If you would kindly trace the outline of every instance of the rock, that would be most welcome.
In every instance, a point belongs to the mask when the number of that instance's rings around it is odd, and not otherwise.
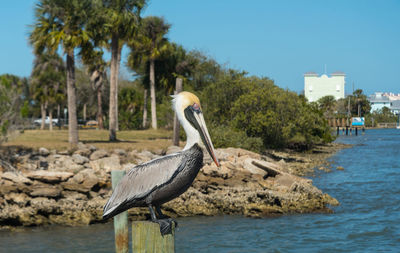
[[[42,197],[31,198],[30,203],[33,209],[43,214],[50,214],[59,211],[58,209],[60,209],[60,206],[58,206],[55,200]]]
[[[28,196],[24,193],[11,193],[6,195],[5,194],[4,198],[8,203],[9,204],[15,204],[19,206],[20,207],[25,207],[28,201]]]
[[[6,172],[2,174],[1,177],[6,180],[9,180],[17,184],[32,184],[32,181],[27,178],[24,176],[18,173],[8,172]]]
[[[92,152],[96,151],[98,149],[96,147],[92,145],[88,145],[88,149]]]
[[[62,197],[65,198],[76,200],[87,200],[87,196],[81,193],[73,191],[62,191],[61,194]]]
[[[27,174],[27,177],[31,179],[38,180],[43,182],[52,183],[57,183],[66,181],[66,180],[74,175],[73,173],[68,172],[50,171],[40,170],[38,171],[34,171]]]
[[[152,153],[148,151],[144,150],[144,151],[135,154],[136,158],[137,165],[151,160],[159,157],[159,156]]]
[[[64,189],[72,191],[76,191],[86,193],[90,191],[93,187],[99,183],[99,180],[92,169],[85,169],[80,172],[66,182],[61,183],[61,185]]]
[[[108,156],[108,154],[106,150],[96,150],[98,151],[94,151],[90,156],[90,160],[97,160]]]
[[[22,170],[35,170],[37,169],[37,165],[36,163],[32,163],[31,161],[23,163],[19,166]]]
[[[103,171],[109,172],[113,170],[117,170],[121,169],[120,160],[118,156],[114,155],[110,157],[106,157],[92,161],[90,162],[90,166],[96,171],[105,170]]]
[[[87,148],[87,146],[81,142],[78,142],[77,146],[78,150],[88,149]]]
[[[121,170],[129,171],[131,169],[136,166],[136,164],[130,163],[125,163],[127,164],[123,164],[121,168]]]
[[[72,157],[73,161],[77,164],[82,165],[85,163],[89,162],[90,160],[86,157],[79,154],[74,154]]]
[[[344,167],[340,166],[339,166],[335,169],[340,170],[344,170]]]
[[[170,146],[167,148],[166,155],[176,153],[182,150],[182,148],[178,146]]]
[[[267,174],[267,172],[259,167],[253,164],[253,162],[256,160],[252,158],[246,158],[243,163],[243,168],[253,174],[257,174],[265,176],[263,175]],[[262,161],[258,160],[257,159],[258,164],[263,163]]]
[[[91,154],[93,152],[89,149],[79,149],[75,151],[74,154],[80,155],[85,157],[89,157]]]
[[[67,150],[63,150],[56,152],[61,155],[70,155],[71,151]]]
[[[59,197],[61,193],[61,189],[60,187],[46,184],[34,184],[32,188],[32,190],[29,194],[30,196],[35,197],[48,197],[52,198]]]
[[[95,151],[94,147],[84,144],[70,157],[70,153],[43,155],[27,153],[14,157],[18,160],[17,169],[23,168],[30,164],[48,163],[48,170],[25,171],[26,176],[9,172],[0,173],[0,225],[5,223],[21,226],[28,226],[52,224],[71,225],[80,225],[101,222],[103,207],[112,193],[111,188],[110,170],[117,169],[129,170],[134,167],[136,162],[148,161],[160,156],[147,151],[126,153],[123,149],[116,149],[110,157],[105,150]],[[231,214],[258,217],[274,214],[316,212],[330,212],[328,205],[338,205],[338,201],[312,185],[313,181],[290,174],[294,160],[299,171],[313,161],[307,154],[295,157],[288,152],[281,151],[267,157],[241,149],[229,148],[215,150],[222,166],[218,169],[209,157],[208,162],[200,171],[192,185],[186,192],[177,198],[163,205],[163,211],[172,217],[183,216]],[[148,213],[147,208],[134,208],[128,211],[132,218],[144,218]],[[180,151],[181,147],[169,147],[169,153]],[[320,163],[321,168],[332,166]],[[159,150],[156,154],[164,154]]]
[[[113,153],[119,156],[126,156],[127,154],[125,150],[121,149],[114,149]]]
[[[43,147],[39,148],[39,154],[42,156],[48,156],[50,154],[49,150]]]

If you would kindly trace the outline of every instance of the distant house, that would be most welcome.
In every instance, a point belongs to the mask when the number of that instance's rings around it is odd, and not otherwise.
[[[307,98],[309,102],[314,102],[323,97],[330,95],[334,96],[336,100],[340,99],[345,97],[345,73],[341,72],[336,72],[332,73],[330,78],[328,75],[324,74],[320,76],[314,72],[308,72],[304,74],[304,94],[306,98]]]
[[[375,94],[371,95],[370,95],[368,99],[371,105],[371,112],[375,111],[380,110],[384,107],[390,108],[391,107],[391,103],[390,99],[381,92],[375,92]]]
[[[391,106],[389,108],[391,112],[398,115],[399,113],[400,115],[400,100],[394,100],[392,101],[391,102]]]

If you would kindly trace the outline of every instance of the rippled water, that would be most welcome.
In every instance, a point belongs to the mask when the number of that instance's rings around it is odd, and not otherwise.
[[[334,208],[335,214],[305,214],[256,219],[232,216],[181,218],[176,235],[176,252],[400,252],[400,130],[385,129],[383,130],[368,130],[364,136],[339,137],[338,142],[356,144],[351,148],[340,151],[330,159],[333,164],[333,169],[331,173],[317,171],[313,180],[315,185],[339,200],[341,205]],[[18,232],[0,232],[0,252],[109,252],[114,251],[112,223],[78,227],[62,227],[36,228]],[[344,171],[335,170],[336,166],[344,166]]]

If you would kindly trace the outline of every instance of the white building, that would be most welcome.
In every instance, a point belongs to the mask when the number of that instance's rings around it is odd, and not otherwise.
[[[375,93],[376,94],[370,95],[368,99],[371,105],[371,112],[375,111],[380,110],[384,107],[388,107],[388,109],[391,105],[391,102],[389,98],[390,97],[385,96],[382,92],[375,92]]]
[[[314,102],[323,97],[330,95],[334,96],[337,100],[345,97],[345,73],[341,72],[335,72],[331,74],[331,77],[325,74],[318,76],[318,74],[314,72],[308,72],[304,74],[304,94],[306,98],[307,98],[309,102]]]
[[[391,112],[395,114],[399,114],[400,112],[400,102],[399,95],[396,95],[392,93],[388,93],[376,92],[374,93],[376,94],[370,95],[368,99],[371,105],[371,112],[375,111],[380,110],[384,107],[385,107],[389,108]]]

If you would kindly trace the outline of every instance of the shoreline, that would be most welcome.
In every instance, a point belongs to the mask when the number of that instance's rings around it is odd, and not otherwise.
[[[315,147],[312,151],[304,153],[268,150],[262,155],[245,150],[233,148],[217,149],[217,154],[223,166],[218,170],[209,157],[205,156],[204,165],[190,188],[179,197],[163,205],[163,212],[172,217],[231,215],[241,215],[251,217],[261,217],[300,213],[329,213],[333,211],[328,207],[340,204],[337,200],[312,185],[312,180],[300,177],[311,174],[316,166],[329,166],[327,159],[339,150],[351,145],[333,143]],[[120,149],[109,152],[81,143],[74,153],[50,151],[43,148],[29,153],[20,150],[14,161],[16,171],[8,171],[4,168],[0,168],[0,229],[9,229],[56,224],[60,225],[75,226],[109,222],[102,220],[102,208],[111,194],[110,171],[114,169],[127,169],[165,154],[157,154],[146,151],[139,152],[134,150],[130,152]],[[145,219],[148,215],[148,208],[133,208],[128,211],[131,220]],[[166,150],[166,154],[175,152],[181,148],[172,146]]]

